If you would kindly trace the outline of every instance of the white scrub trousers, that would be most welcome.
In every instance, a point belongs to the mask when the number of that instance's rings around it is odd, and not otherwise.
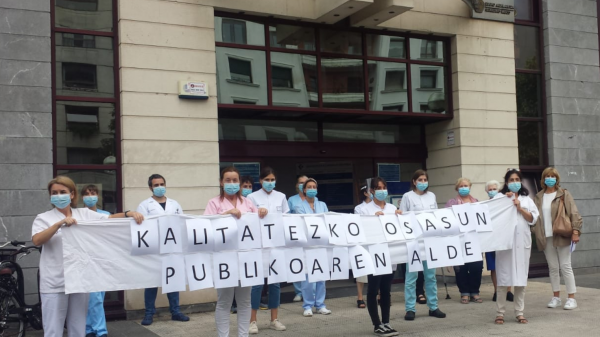
[[[218,335],[220,337],[229,337],[230,321],[230,312],[233,301],[235,295],[237,306],[237,312],[238,334],[239,337],[248,337],[251,312],[251,293],[252,287],[233,287],[227,288],[217,289],[218,300],[216,305],[215,318]]]
[[[86,335],[86,319],[88,308],[89,294],[71,294],[67,295],[64,293],[41,293],[43,326],[44,330],[44,337],[62,337],[65,324],[65,319],[67,323],[68,337],[81,337]]]

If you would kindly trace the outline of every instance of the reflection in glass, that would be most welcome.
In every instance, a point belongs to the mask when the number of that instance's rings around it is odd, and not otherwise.
[[[110,103],[95,103],[68,101],[56,101],[56,126],[57,164],[90,164],[94,165],[115,164],[115,112],[114,105]]]
[[[541,75],[537,74],[516,73],[516,83],[517,109],[518,117],[541,117]]]
[[[399,129],[397,125],[356,124],[340,123],[323,123],[323,140],[326,142],[349,142],[372,143],[386,143],[390,144],[399,142]]]
[[[309,27],[296,26],[279,24],[274,24],[269,27],[270,46],[276,48],[280,48],[300,50],[315,51],[315,32],[313,28]]]
[[[433,61],[442,62],[444,59],[443,41],[427,40],[410,38],[410,53],[411,59]]]
[[[79,194],[78,207],[85,207],[82,200],[81,191],[83,188],[91,184],[95,185],[98,189],[98,197],[97,208],[105,210],[113,214],[117,212],[117,199],[116,195],[117,191],[116,171],[112,170],[58,170],[57,174],[66,176],[72,179],[75,183]]]
[[[329,108],[360,109],[365,109],[364,102],[364,90],[363,61],[355,59],[321,58],[321,65],[323,106]]]
[[[515,50],[515,65],[517,69],[540,70],[539,59],[539,32],[537,27],[519,25],[515,25],[514,28]]]
[[[214,17],[215,35],[215,41],[220,42],[247,45],[265,46],[265,37],[264,26],[263,24],[241,19],[224,18],[220,17]]]
[[[273,105],[278,106],[303,107],[314,107],[318,106],[318,87],[316,63],[316,57],[311,55],[304,55],[296,54],[271,52],[272,95]]]
[[[518,139],[519,161],[519,165],[542,165],[542,122],[526,122],[518,121]]]
[[[408,102],[407,81],[406,64],[402,63],[385,62],[377,61],[368,61],[369,85],[370,110],[383,111],[409,111]]]
[[[217,69],[218,103],[235,104],[246,104],[267,105],[267,85],[266,62],[265,52],[253,50],[232,48],[217,47],[216,51]]]
[[[515,0],[514,3],[515,8],[516,12],[516,16],[515,19],[517,20],[521,20],[532,21],[533,19],[532,1],[530,0]]]
[[[411,69],[412,98],[413,112],[436,113],[446,113],[446,104],[445,83],[444,68],[440,66],[422,65],[412,64]]]
[[[401,37],[393,36],[379,35],[367,34],[366,37],[367,48],[367,52],[368,56],[398,58],[402,59],[406,58],[405,44],[405,38]]]
[[[338,31],[320,29],[320,41],[321,51],[324,52],[336,53],[354,55],[362,55],[362,43],[361,34],[356,32]]]
[[[56,0],[55,5],[55,27],[98,31],[109,32],[113,32],[113,15],[112,0]]]
[[[282,121],[270,120],[253,120],[227,119],[219,118],[219,140],[235,140],[264,141],[314,142],[318,141],[318,127],[317,122]]]
[[[66,96],[105,97],[114,97],[113,39],[109,37],[64,33],[55,33],[56,51],[56,94]]]

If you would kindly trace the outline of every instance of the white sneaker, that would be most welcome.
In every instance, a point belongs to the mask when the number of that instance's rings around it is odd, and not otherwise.
[[[549,303],[548,303],[547,307],[550,308],[555,308],[561,305],[562,305],[562,303],[561,299],[557,297],[553,297]]]
[[[286,329],[286,328],[278,319],[274,319],[276,320],[271,321],[270,325],[270,329],[272,329],[278,331],[285,331]],[[312,314],[312,311],[311,312]]]
[[[307,309],[305,310],[304,311],[303,316],[306,317],[312,317],[313,315],[312,309]]]
[[[318,310],[319,315],[320,314],[327,315],[331,314],[331,310],[330,310],[325,307],[324,307]]]
[[[254,321],[250,323],[249,332],[249,334],[258,334],[259,331],[257,326],[256,321]]]
[[[301,294],[297,294],[293,299],[293,302],[298,302],[302,301],[302,296]]]
[[[577,308],[577,303],[575,299],[573,298],[568,298],[563,308],[566,310],[571,310]]]

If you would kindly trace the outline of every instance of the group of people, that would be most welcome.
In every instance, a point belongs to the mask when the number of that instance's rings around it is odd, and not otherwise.
[[[512,249],[486,254],[488,269],[492,271],[497,307],[496,324],[503,324],[506,302],[514,299],[516,320],[520,323],[527,323],[524,313],[524,298],[532,244],[531,231],[535,233],[538,249],[544,251],[549,266],[553,295],[548,307],[554,308],[561,305],[559,269],[565,279],[568,296],[564,309],[575,309],[575,283],[570,263],[571,252],[570,245],[579,241],[582,221],[571,194],[560,186],[560,176],[556,169],[548,168],[543,172],[541,182],[542,189],[532,201],[527,190],[522,184],[523,176],[519,170],[508,169],[502,185],[493,179],[484,186],[490,198],[511,197],[518,214]],[[136,211],[110,214],[97,208],[98,188],[91,184],[80,190],[85,208],[78,208],[78,193],[74,182],[69,177],[59,176],[48,183],[48,191],[53,209],[38,215],[33,223],[32,242],[43,247],[40,263],[40,288],[45,336],[62,336],[66,320],[69,336],[104,337],[107,333],[103,307],[104,293],[65,295],[61,227],[75,225],[79,221],[132,217],[139,225],[146,216],[164,214],[184,214],[178,202],[166,197],[166,179],[158,173],[148,178],[148,186],[153,195],[141,203]],[[220,194],[208,201],[204,215],[229,215],[239,218],[245,213],[252,212],[263,218],[270,213],[318,214],[328,212],[327,205],[317,198],[318,183],[315,179],[304,176],[297,177],[296,188],[299,193],[286,200],[286,195],[275,190],[277,177],[275,171],[268,167],[263,168],[259,177],[261,188],[254,192],[252,177],[242,177],[235,167],[227,167],[220,173]],[[369,179],[359,188],[363,202],[355,208],[355,213],[366,215],[381,215],[437,209],[438,205],[435,194],[429,190],[429,178],[426,171],[417,169],[411,180],[411,190],[403,195],[399,209],[388,201],[387,181],[380,177]],[[217,289],[215,320],[219,337],[229,336],[230,322],[230,309],[235,299],[238,317],[238,337],[258,333],[257,316],[263,290],[263,285]],[[373,334],[380,336],[395,336],[399,334],[390,324],[391,288],[395,269],[391,274],[357,278],[358,308],[367,308],[373,325]],[[430,316],[438,318],[447,317],[438,306],[436,271],[423,261],[423,272],[405,270],[405,320],[415,320],[417,303],[427,304]],[[323,315],[332,314],[325,304],[326,288],[324,281],[311,283],[307,279],[294,284],[295,294],[294,302],[302,301],[303,315],[310,318],[316,312]],[[461,303],[483,303],[479,290],[483,267],[483,260],[455,267],[457,284],[461,295]],[[268,307],[271,311],[269,329],[283,331],[287,328],[279,321],[280,283],[268,285]],[[446,207],[479,201],[471,196],[471,180],[460,177],[455,186],[458,195],[446,203]],[[563,209],[573,228],[571,238],[553,234],[553,223]],[[150,325],[153,321],[157,288],[145,289],[145,316],[141,324]],[[179,292],[167,294],[172,320],[184,322],[190,320],[179,309]],[[368,283],[367,300],[365,305],[362,292],[364,283]]]

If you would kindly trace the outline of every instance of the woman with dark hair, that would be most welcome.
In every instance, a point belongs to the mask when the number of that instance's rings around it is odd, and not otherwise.
[[[240,181],[241,185],[241,190],[242,196],[247,197],[253,192],[253,180],[251,176],[242,176]]]
[[[496,324],[503,324],[505,311],[507,287],[513,287],[515,312],[516,319],[518,323],[525,324],[529,321],[523,316],[524,306],[525,289],[527,282],[532,242],[531,233],[531,226],[534,226],[539,216],[538,210],[533,200],[529,196],[529,191],[521,185],[523,177],[520,171],[516,169],[509,169],[504,178],[504,186],[501,192],[511,198],[515,197],[513,201],[517,211],[517,222],[514,229],[513,249],[498,251],[496,253],[497,295],[497,315],[495,321]]]

